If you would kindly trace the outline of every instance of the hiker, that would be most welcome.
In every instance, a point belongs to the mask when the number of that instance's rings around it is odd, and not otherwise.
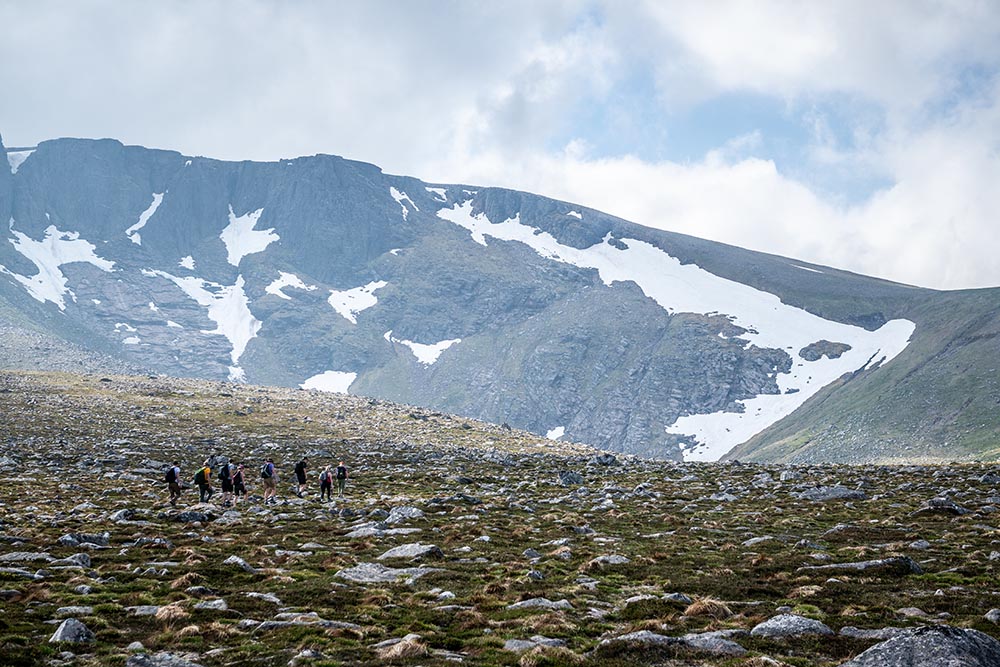
[[[246,500],[247,490],[245,485],[244,468],[243,463],[241,462],[237,464],[235,472],[233,473],[232,480],[234,493],[233,502],[234,505],[238,504],[241,495]]]
[[[346,486],[346,482],[348,478],[348,471],[343,461],[340,461],[339,465],[337,466],[336,473],[338,488],[338,497],[344,497],[344,491]]]
[[[306,471],[308,468],[308,461],[304,456],[295,466],[295,472],[297,483],[296,495],[301,498],[306,488]]]
[[[232,505],[233,491],[233,473],[228,458],[220,469],[218,476],[223,494],[222,501],[224,507],[229,507]]]
[[[197,471],[194,477],[194,484],[198,486],[200,502],[204,503],[209,501],[214,492],[210,484],[211,476],[211,470],[206,461],[205,465]]]
[[[179,467],[179,463],[175,461],[166,472],[165,481],[167,482],[170,495],[169,501],[172,506],[176,506],[176,502],[180,498],[181,492],[180,482],[181,476],[181,472]]]
[[[331,471],[330,466],[326,466],[319,476],[321,495],[320,502],[324,502],[324,496],[328,501],[332,501],[332,491],[333,475]]]
[[[263,490],[263,500],[264,504],[276,504],[277,474],[273,459],[268,457],[262,467],[260,473]]]

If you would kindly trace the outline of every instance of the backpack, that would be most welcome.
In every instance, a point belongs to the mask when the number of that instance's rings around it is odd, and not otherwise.
[[[326,483],[330,481],[330,474],[325,471],[321,473],[319,478],[321,483]]]
[[[231,481],[231,475],[230,466],[227,464],[220,469],[219,473],[219,477],[220,481]]]
[[[347,470],[346,466],[337,466],[337,479],[347,479]]]
[[[166,471],[165,478],[165,482],[169,483],[173,483],[177,482],[177,478],[174,466],[172,466]]]
[[[266,479],[272,477],[273,472],[268,463],[265,463],[262,467],[260,473],[261,478]]]
[[[206,479],[205,468],[200,468],[194,477],[194,482],[199,485],[202,485],[206,483]]]
[[[300,474],[304,473],[306,468],[305,464],[301,461],[296,464],[295,469],[296,474]]]

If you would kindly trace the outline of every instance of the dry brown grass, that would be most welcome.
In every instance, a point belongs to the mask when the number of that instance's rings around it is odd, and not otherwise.
[[[823,587],[818,585],[808,585],[806,586],[801,586],[794,589],[788,593],[788,598],[792,599],[796,599],[814,596],[823,591]]]
[[[502,596],[506,594],[509,589],[509,583],[504,581],[494,581],[483,587],[483,594],[487,596]]]
[[[559,612],[550,612],[525,618],[522,625],[536,632],[543,633],[555,633],[572,630],[577,626]]]
[[[699,617],[709,617],[718,620],[726,619],[734,615],[731,609],[722,601],[709,597],[697,599],[685,609],[684,613],[686,616]]]
[[[557,647],[537,646],[521,656],[518,664],[521,667],[539,667],[542,665],[558,664],[563,665],[575,665],[582,664],[586,661],[585,658],[564,647]]]
[[[176,636],[180,638],[190,636],[201,635],[203,630],[197,625],[190,625],[182,628],[178,631]]]
[[[202,580],[202,576],[194,572],[189,572],[173,580],[170,584],[170,589],[175,590],[184,589]]]
[[[394,597],[389,591],[382,589],[377,589],[368,592],[365,596],[361,598],[361,604],[380,607],[391,603],[394,601]]]
[[[191,615],[178,603],[174,603],[169,605],[161,606],[157,611],[155,618],[159,621],[165,624],[172,624],[187,618]]]
[[[392,661],[427,656],[429,652],[426,646],[417,640],[411,639],[404,639],[404,640],[383,649],[377,650],[377,655],[380,660],[387,661]]]

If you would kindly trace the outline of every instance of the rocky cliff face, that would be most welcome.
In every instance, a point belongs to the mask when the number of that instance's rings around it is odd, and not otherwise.
[[[877,376],[906,350],[916,327],[910,313],[935,293],[647,228],[564,202],[509,190],[438,184],[385,174],[371,165],[323,155],[269,163],[230,163],[102,141],[60,139],[29,149],[6,150],[9,169],[0,169],[0,215],[7,223],[0,246],[0,318],[140,368],[171,375],[342,391],[437,408],[611,449],[667,458],[715,459],[794,411],[823,387],[847,375]]]

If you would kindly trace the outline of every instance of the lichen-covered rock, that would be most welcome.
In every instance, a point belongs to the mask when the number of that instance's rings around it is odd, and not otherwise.
[[[793,614],[781,614],[759,624],[752,629],[750,635],[756,637],[779,638],[791,638],[812,635],[831,636],[835,633],[822,622]]]
[[[1000,642],[986,634],[970,629],[961,629],[948,626],[929,626],[901,634],[868,649],[839,667],[995,667],[1000,664]]]
[[[80,621],[75,618],[66,618],[59,626],[49,640],[50,643],[57,643],[61,642],[72,643],[89,643],[95,641],[95,634]]]

